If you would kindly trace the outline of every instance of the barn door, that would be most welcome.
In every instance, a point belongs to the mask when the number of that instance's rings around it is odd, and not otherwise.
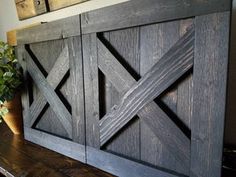
[[[64,30],[62,25],[63,21],[55,24],[47,24],[40,26],[44,28],[44,35],[43,37],[40,28],[35,28],[32,33],[35,34],[30,38],[24,37],[23,40],[28,40],[26,44],[21,45],[18,49],[20,53],[22,65],[24,66],[25,83],[26,91],[23,96],[25,138],[29,140],[53,150],[64,154],[79,160],[81,161],[85,161],[85,147],[84,116],[83,85],[82,60],[81,49],[81,39],[78,32],[78,36],[68,37],[61,37],[60,34]],[[79,17],[73,19],[74,23],[79,21]],[[22,35],[29,34],[27,30],[21,33]],[[80,29],[79,25],[74,28]],[[59,33],[59,38],[57,38],[57,33]]]
[[[227,39],[228,12],[154,24],[149,14],[136,19],[135,15],[145,14],[134,1],[130,8],[136,12],[127,20],[122,16],[124,12],[120,7],[116,8],[92,12],[82,16],[82,31],[84,70],[86,126],[86,154],[88,163],[122,177],[160,177],[188,176],[195,177],[207,177],[220,176],[220,170],[224,113],[225,87],[220,87],[216,85],[226,81],[227,60]],[[130,27],[128,22],[142,24],[141,26]],[[220,138],[213,134],[214,130],[220,131]],[[143,19],[150,20],[152,24],[145,24]],[[103,19],[108,17],[112,19],[103,23]],[[217,104],[221,104],[222,109],[218,108]],[[119,17],[113,15],[114,10]],[[129,4],[121,7],[126,8]],[[215,143],[211,144],[214,138]],[[132,5],[137,5],[134,9]],[[216,162],[212,164],[212,160]]]
[[[84,54],[85,86],[86,110],[87,125],[86,126],[86,133],[87,145],[96,149],[87,148],[88,156],[88,161],[93,161],[94,153],[104,158],[99,160],[109,164],[116,170],[116,163],[120,164],[125,172],[142,176],[154,176],[158,174],[162,176],[176,176],[157,171],[148,171],[148,166],[139,167],[140,164],[134,167],[127,165],[126,159],[131,159],[143,162],[151,166],[162,167],[177,173],[185,174],[189,174],[190,155],[190,125],[192,105],[192,74],[194,43],[194,37],[195,33],[192,24],[192,18],[187,20],[178,21],[114,31],[89,34],[83,36]],[[118,159],[115,155],[122,157]]]

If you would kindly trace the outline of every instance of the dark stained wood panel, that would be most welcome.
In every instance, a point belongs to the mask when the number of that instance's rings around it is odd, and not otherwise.
[[[190,129],[192,116],[192,112],[193,100],[192,102],[193,90],[192,73],[191,71],[188,75],[183,78],[178,86],[177,95],[178,100],[177,101],[177,107],[176,114],[178,117],[188,129]],[[180,28],[179,33],[180,36],[184,35],[184,34],[188,29],[191,25],[194,25],[193,22],[195,20],[191,19],[188,19],[180,21],[179,28]]]
[[[42,92],[49,103],[54,112],[57,116],[60,122],[62,123],[70,137],[71,137],[72,133],[71,131],[72,129],[71,119],[71,115],[65,107],[64,105],[58,97],[54,90],[45,79],[43,75],[36,65],[33,61],[30,55],[26,52],[25,55],[27,59],[27,69],[37,86]]]
[[[142,26],[140,34],[141,36],[140,46],[141,64],[141,75],[144,75],[172,46],[180,37],[180,32],[182,28],[181,24],[187,21],[191,21],[191,19],[188,20],[168,22],[164,23]],[[162,133],[155,134],[145,122],[145,119],[141,119],[141,149],[142,147],[141,158],[142,160],[155,165],[169,168],[182,173],[186,174],[190,173],[188,169],[183,163],[178,163],[175,158],[170,152],[168,146],[162,143],[161,138],[157,137]],[[180,97],[179,92],[176,88],[180,86],[176,84],[172,88],[162,95],[161,100],[173,113],[177,114],[177,108],[179,105],[180,100],[185,100],[185,98]],[[166,115],[161,109],[161,112],[153,112],[153,120],[158,120],[163,117],[159,115]],[[170,126],[158,126],[163,128],[162,132],[167,131]],[[170,133],[174,139],[175,133]],[[181,89],[182,93],[186,91]],[[163,125],[167,125],[166,121]],[[169,132],[172,132],[173,127]],[[179,112],[183,110],[178,109]],[[174,122],[169,121],[170,124]],[[164,140],[167,139],[163,136]],[[180,121],[182,118],[180,115]],[[145,138],[149,136],[151,138]],[[184,33],[187,31],[185,29]]]
[[[81,26],[79,16],[47,24],[43,27],[29,29],[22,32],[20,40],[25,46],[20,46],[18,53],[25,56],[19,58],[23,64],[26,90],[22,98],[24,109],[26,139],[87,163],[122,177],[164,176],[219,177],[221,163],[224,116],[225,109],[228,49],[230,1],[210,0],[203,1],[193,0],[166,1],[162,0],[132,1],[82,14]],[[24,37],[31,29],[34,33],[45,28],[45,34]],[[53,28],[57,28],[54,35]]]
[[[133,28],[131,29],[126,29],[117,31],[109,32],[109,43],[120,56],[120,58],[125,65],[133,70],[137,75],[139,72],[139,64],[140,66],[139,57],[139,28]],[[139,143],[140,145],[139,134],[139,120],[136,119],[130,124],[121,132],[106,146],[106,150],[110,151],[132,158],[139,159],[140,154],[140,150]],[[111,110],[113,106],[117,105],[120,101],[122,92],[120,94],[120,90],[116,90],[116,89],[112,84],[110,90],[107,94],[111,94],[109,102],[111,103],[108,106],[107,113]],[[104,58],[103,51],[100,51],[100,46],[98,42],[98,61]],[[104,78],[107,78],[106,74]]]
[[[223,137],[224,121],[225,111],[226,89],[228,58],[229,28],[229,12],[221,13],[197,17],[195,21],[196,29],[195,54],[193,80],[194,89],[193,96],[193,115],[191,125],[192,133],[191,137],[192,141],[191,146],[191,162],[190,177],[200,177],[204,176],[209,177],[221,177],[221,163],[222,157]]]
[[[66,73],[69,69],[68,50],[68,46],[66,46],[62,51],[56,62],[55,62],[53,67],[46,79],[48,83],[49,82],[53,89],[56,89],[60,82],[63,78]],[[31,127],[35,121],[43,108],[44,108],[47,103],[47,101],[46,99],[41,92],[39,92],[36,97],[34,102],[32,104],[30,109],[30,113],[32,117],[31,120],[31,125],[30,123]]]
[[[156,97],[164,90],[170,86],[178,78],[192,67],[193,63],[192,61],[193,57],[193,37],[194,33],[191,29],[189,33],[188,33],[171,48],[162,58],[162,59],[153,66],[148,73],[147,73],[126,93],[118,106],[113,108],[114,111],[107,114],[100,122],[101,132],[100,139],[102,145],[107,141],[124,125],[131,119],[133,115],[137,114],[145,104]],[[128,103],[130,99],[134,102],[132,104]],[[134,107],[129,107],[125,104],[131,105],[133,104]],[[176,49],[181,46],[181,51]],[[159,86],[158,83],[162,86],[165,85],[165,88]],[[139,93],[143,90],[145,94]],[[165,78],[160,74],[164,73]],[[136,104],[140,105],[138,108]],[[144,98],[138,98],[142,96]],[[131,109],[133,111],[130,113]]]
[[[172,152],[173,154],[180,153],[176,151],[178,145],[175,144],[176,140],[183,141],[184,146],[186,145],[185,149],[190,150],[189,140],[179,129],[157,105],[153,102],[147,105],[144,109],[139,112],[138,115],[141,119],[143,123],[147,124],[152,132],[164,142],[165,142],[167,150],[171,150],[168,153],[164,154],[165,156]],[[98,58],[98,62],[99,68],[106,76],[109,81],[113,84],[116,89],[121,93],[129,90],[136,82],[135,80],[116,59],[101,42],[98,42],[98,50],[101,57]],[[166,134],[172,135],[166,140]],[[142,138],[145,143],[144,139],[148,139],[146,138],[150,136],[146,134],[146,137]],[[160,115],[157,120],[156,115]],[[182,165],[184,160],[180,160]],[[151,145],[147,146],[150,150]],[[173,144],[172,147],[169,145]],[[162,164],[157,164],[160,165]]]

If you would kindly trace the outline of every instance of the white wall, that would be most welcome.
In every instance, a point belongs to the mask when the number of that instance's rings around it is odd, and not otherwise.
[[[59,19],[64,18],[82,13],[88,11],[107,6],[127,1],[129,0],[93,0],[83,3],[66,8],[35,17],[26,20],[20,21],[18,19],[14,0],[0,0],[0,40],[6,41],[6,32],[16,28],[23,27],[23,26],[38,22],[46,22],[53,21]]]

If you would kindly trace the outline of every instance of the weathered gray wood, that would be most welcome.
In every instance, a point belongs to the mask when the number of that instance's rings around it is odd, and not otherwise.
[[[177,115],[187,128],[191,129],[190,126],[191,125],[192,109],[193,104],[192,97],[193,84],[192,79],[192,73],[191,73],[185,78],[184,78],[178,86],[177,95],[177,108],[176,113]],[[184,35],[184,34],[187,30],[193,23],[193,19],[188,19],[186,20],[182,20],[179,25],[180,31],[179,29],[180,36]]]
[[[86,143],[89,147],[90,146],[97,148],[100,148],[99,133],[99,104],[98,77],[97,56],[97,49],[96,34],[91,34],[89,35],[85,35],[82,37],[83,47],[84,70],[84,79],[85,101],[86,124]]]
[[[104,152],[88,146],[86,149],[87,149],[87,163],[96,167],[104,170],[120,177],[171,177],[176,177],[180,175],[173,173],[165,171],[161,171],[164,169],[156,169],[127,159],[119,157],[120,156],[113,155],[109,153]]]
[[[66,140],[43,132],[26,127],[24,129],[24,135],[25,139],[32,142],[45,147],[49,149],[65,155],[72,158],[80,161],[85,162],[85,146]]]
[[[166,146],[170,152],[172,152],[173,156],[176,156],[178,160],[186,169],[189,168],[190,145],[190,141],[180,130],[169,118],[154,102],[149,103],[151,104],[146,105],[143,109],[138,112],[138,116],[145,122],[154,133]],[[128,91],[136,82],[128,72],[122,66],[117,60],[108,50],[102,43],[99,39],[98,41],[98,53],[101,55],[98,58],[98,66],[104,73],[110,82],[116,87],[118,91],[124,93]],[[123,88],[119,86],[123,84]],[[146,138],[149,136],[145,137]]]
[[[131,28],[127,29],[109,32],[109,43],[116,52],[119,53],[121,60],[126,63],[125,65],[129,67],[128,70],[134,70],[138,75],[139,71],[139,64],[140,66],[139,57],[139,28]],[[140,145],[139,130],[140,132],[139,123],[139,119],[136,119],[128,125],[114,138],[106,145],[105,149],[124,156],[135,159],[140,160]],[[110,90],[111,94],[111,99],[109,108],[108,113],[113,106],[118,104],[121,98],[121,94],[116,89],[113,85]],[[98,61],[100,60],[99,57],[103,58],[103,54],[100,52],[98,52]],[[106,79],[108,77],[105,75]],[[107,95],[102,95],[105,96]]]
[[[85,127],[84,106],[84,95],[83,74],[83,68],[82,55],[81,50],[82,52],[81,43],[81,37],[73,37],[68,39],[70,59],[70,76],[72,81],[71,86],[72,84],[72,94],[73,94],[71,107],[72,105],[72,127],[73,141],[77,142],[81,144],[85,144]]]
[[[69,61],[68,46],[65,46],[57,60],[54,65],[52,69],[48,75],[46,79],[53,89],[57,89],[56,88],[66,73],[69,69]],[[32,126],[40,113],[46,104],[47,103],[47,99],[43,96],[42,92],[39,92],[37,96],[37,98],[32,104],[30,108],[30,116],[31,114],[30,126]]]
[[[178,1],[174,0],[131,0],[131,1],[120,4],[114,6],[101,9],[89,12],[82,14],[82,33],[85,34],[95,32],[105,31],[110,30],[140,25],[166,21],[189,17],[223,11],[230,10],[231,4],[230,0],[221,1],[223,0],[207,0],[203,1],[195,0],[182,0]]]
[[[78,15],[76,16],[75,16],[59,20],[48,23],[46,23],[32,27],[20,30],[17,31],[17,44],[23,44],[39,42],[52,40],[59,39],[63,39],[69,37],[75,36],[79,36],[80,34],[80,16]]]
[[[119,130],[129,121],[131,120],[133,116],[137,114],[147,103],[151,101],[155,98],[167,88],[181,76],[192,67],[193,63],[193,49],[194,35],[194,31],[192,28],[188,33],[173,46],[150,70],[150,71],[143,76],[141,80],[140,80],[125,94],[120,103],[117,107],[113,107],[113,111],[103,117],[103,118],[100,122],[100,143],[103,144],[106,142]]]
[[[150,25],[147,25],[140,27],[140,51],[141,61],[140,68],[142,76],[165,54],[180,37],[179,34],[179,23],[182,21],[173,21],[169,22]],[[160,132],[156,137],[155,131],[152,131],[145,121],[145,119],[141,119],[141,147],[142,151],[141,155],[141,159],[146,162],[182,173],[187,175],[189,170],[189,162],[185,160],[181,160],[186,163],[179,163],[180,159],[176,159],[175,155],[177,150],[176,145],[172,143],[165,143],[167,138],[166,136],[161,137]],[[176,112],[177,104],[177,96],[176,83],[173,88],[173,86],[165,92],[162,96],[158,98],[158,102],[162,102],[174,113]],[[185,135],[176,138],[176,130],[179,131],[179,127],[174,128],[176,129],[171,130],[167,122],[162,125],[157,126],[154,130],[161,129],[157,127],[163,127],[164,132],[168,132],[173,135],[168,138],[174,140],[169,140],[174,142],[179,138],[181,143],[181,141],[186,138]],[[157,112],[150,112],[148,116],[153,116],[153,120],[157,122],[162,116],[158,115],[167,115],[161,110],[160,114]],[[184,142],[183,143],[188,150],[183,153],[190,155],[190,140],[187,139],[188,143]],[[169,117],[166,117],[171,124],[174,122],[171,122]],[[173,145],[171,148],[167,146]]]
[[[230,12],[225,12],[223,13],[218,13],[204,16],[196,17],[195,21],[196,29],[195,51],[193,81],[194,88],[193,97],[193,115],[191,125],[192,134],[191,139],[191,162],[190,177],[221,177],[221,167],[222,155],[223,139],[224,121],[225,111],[226,89],[228,54],[229,30],[229,24]]]
[[[32,56],[35,56],[34,59],[37,63],[37,65],[43,73],[45,77],[48,76],[53,68],[56,62],[64,48],[67,47],[65,40],[51,40],[53,41],[48,41],[30,44],[29,47],[31,47],[26,49],[30,52]],[[41,130],[61,137],[69,138],[69,137],[65,129],[61,123],[58,119],[52,108],[49,106],[47,104],[39,115],[34,125],[32,126],[34,127]],[[55,91],[66,106],[68,106],[66,102],[70,102],[70,95],[72,95],[67,88],[72,86],[69,82],[70,82],[70,78],[67,79],[63,78],[62,82],[58,81],[59,85],[56,87]],[[40,95],[42,96],[40,89],[36,86],[34,82],[32,80],[32,84],[33,88],[30,91],[32,90],[32,101],[33,101],[37,100]],[[67,74],[64,76],[66,77],[69,75]],[[54,79],[57,80],[58,78]],[[67,110],[70,111],[70,109]]]
[[[32,60],[30,55],[26,52],[24,54],[27,61],[27,70],[30,74],[32,78],[37,86],[42,92],[45,97],[54,111],[54,112],[57,116],[59,120],[65,128],[65,129],[71,139],[72,133],[71,116],[70,114],[56,94],[53,89],[50,85],[46,80],[41,72],[37,67],[36,65]]]

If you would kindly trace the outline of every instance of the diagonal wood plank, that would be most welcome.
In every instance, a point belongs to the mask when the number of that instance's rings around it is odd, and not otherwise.
[[[54,90],[49,83],[48,83],[43,75],[36,65],[33,61],[30,55],[26,52],[25,53],[25,57],[27,61],[27,69],[32,78],[39,89],[40,89],[44,96],[47,100],[54,112],[57,116],[59,120],[62,124],[67,132],[70,138],[72,138],[72,124],[71,115],[66,108],[62,102],[58,97]]]
[[[161,109],[153,102],[151,102],[138,112],[138,116],[143,119],[156,136],[163,142],[170,152],[172,152],[181,163],[185,164],[186,167],[189,167],[190,149],[190,141],[185,135],[169,118],[162,109]],[[98,52],[101,56],[98,61],[98,65],[101,71],[105,74],[108,79],[116,88],[119,92],[124,93],[128,91],[136,82],[136,81],[118,61],[98,38]]]
[[[158,61],[150,70],[150,71],[143,76],[143,78],[134,85],[131,88],[123,97],[119,105],[114,107],[112,112],[106,114],[100,122],[100,142],[102,146],[118,131],[127,123],[147,104],[162,93],[166,89],[171,85],[181,76],[192,67],[193,63],[193,53],[194,35],[194,31],[195,30],[191,29]]]
[[[50,72],[47,77],[46,79],[53,89],[55,89],[63,78],[69,69],[69,61],[68,56],[69,58],[68,51],[68,46],[66,45],[59,56]],[[41,92],[39,92],[37,99],[33,102],[30,108],[30,114],[31,116],[30,125],[32,128],[32,126],[40,113],[46,104],[47,103],[47,99],[45,98]]]

